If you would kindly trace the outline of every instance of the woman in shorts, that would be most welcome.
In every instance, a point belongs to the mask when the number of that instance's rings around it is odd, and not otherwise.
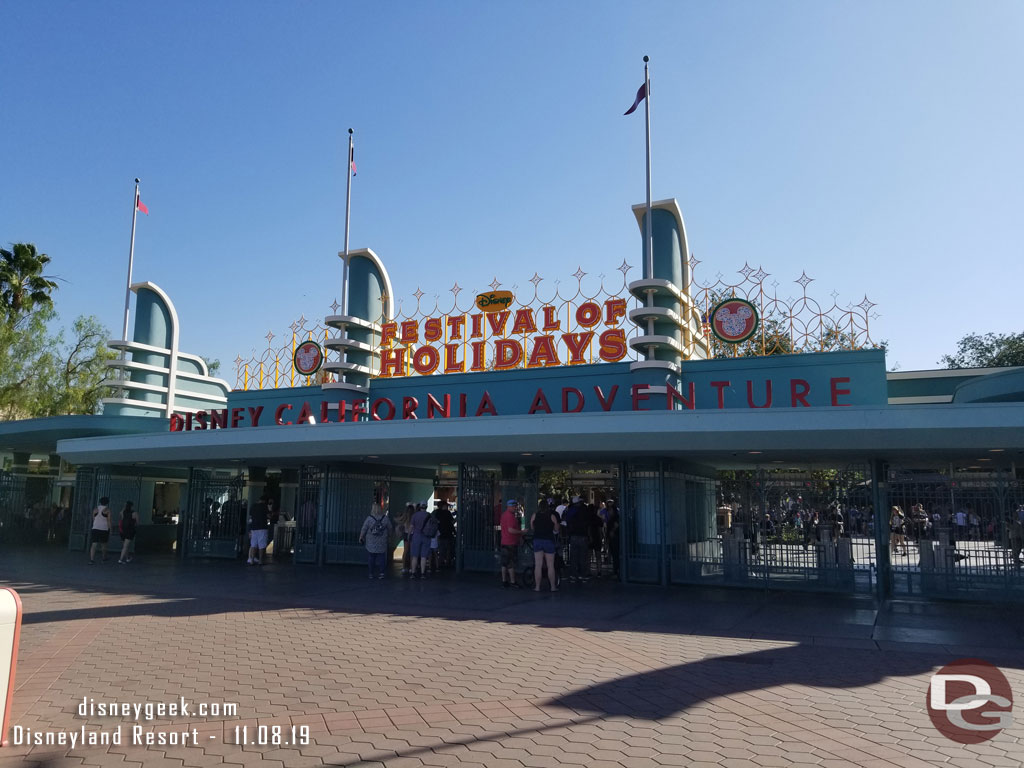
[[[556,541],[560,524],[557,515],[549,504],[542,508],[531,517],[531,527],[533,535],[535,591],[540,591],[543,574],[543,566],[546,565],[549,583],[552,592],[559,590],[557,586],[558,581],[555,566]]]
[[[105,562],[107,558],[107,546],[109,538],[110,522],[109,497],[101,497],[98,506],[92,511],[91,543],[89,564],[94,564],[97,545],[101,547],[102,558]]]
[[[125,564],[129,562],[133,559],[130,550],[135,537],[138,521],[138,513],[134,510],[132,501],[126,501],[124,508],[121,514],[120,525],[120,533],[123,543],[119,560],[119,564]]]

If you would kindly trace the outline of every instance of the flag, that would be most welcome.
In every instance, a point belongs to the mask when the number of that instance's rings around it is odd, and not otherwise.
[[[629,115],[635,111],[642,100],[646,98],[647,94],[646,90],[647,86],[646,82],[638,90],[634,103],[624,115]]]
[[[137,210],[147,215],[149,214],[148,207],[142,203],[140,198],[137,194],[136,202],[136,206]]]
[[[356,175],[356,164],[354,160],[354,145],[350,149],[350,165],[353,177]]]

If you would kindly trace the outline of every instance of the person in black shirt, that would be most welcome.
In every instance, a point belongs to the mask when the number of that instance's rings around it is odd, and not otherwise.
[[[250,545],[248,565],[262,565],[268,542],[268,535],[269,521],[268,496],[263,496],[253,508],[250,517]]]
[[[571,505],[566,511],[564,516],[570,541],[570,570],[569,581],[579,580],[585,583],[589,578],[589,521],[587,509],[579,496],[574,496]]]
[[[534,568],[535,590],[539,592],[543,574],[543,568],[546,564],[549,583],[552,591],[557,591],[558,578],[555,566],[555,554],[556,542],[560,526],[558,515],[549,503],[544,506],[532,516],[530,524],[533,536],[533,546],[535,555]]]

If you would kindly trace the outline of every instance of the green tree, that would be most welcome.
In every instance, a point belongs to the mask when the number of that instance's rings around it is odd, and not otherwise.
[[[953,355],[944,355],[938,363],[951,369],[966,368],[979,368],[1013,366],[1024,366],[1024,332],[1017,334],[970,334],[961,338]]]
[[[0,248],[0,296],[6,320],[15,324],[37,307],[45,309],[53,309],[51,292],[57,288],[57,283],[43,273],[50,261],[49,255],[37,252],[35,244],[15,243],[10,250]]]

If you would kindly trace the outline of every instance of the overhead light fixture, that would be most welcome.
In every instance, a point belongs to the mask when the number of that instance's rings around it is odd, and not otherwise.
[[[754,455],[761,454],[764,452],[760,451],[748,451],[749,454]]]
[[[1006,450],[1004,449],[989,449],[989,452],[1003,452]]]
[[[520,454],[523,456],[531,456],[534,454],[527,452],[523,453]]]

